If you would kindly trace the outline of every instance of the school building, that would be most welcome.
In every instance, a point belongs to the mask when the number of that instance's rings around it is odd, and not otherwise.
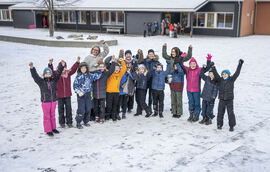
[[[88,0],[78,0],[73,3],[61,4],[55,2],[54,6],[55,12],[55,28],[62,29],[100,31],[104,32],[109,31],[118,31],[127,34],[143,34],[144,26],[144,22],[153,22],[157,21],[160,27],[162,19],[167,18],[172,23],[179,23],[186,26],[186,32],[191,32],[195,35],[212,35],[237,37],[254,34],[270,34],[270,0],[165,0],[135,0],[101,0],[93,2]],[[0,26],[12,26],[16,28],[28,28],[33,25],[37,28],[43,28],[46,21],[48,24],[48,11],[42,1],[24,0],[0,0]]]

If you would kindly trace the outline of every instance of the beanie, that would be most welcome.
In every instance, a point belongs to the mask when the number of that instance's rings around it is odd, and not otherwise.
[[[43,76],[48,73],[50,73],[52,76],[52,70],[50,68],[46,67],[43,71]]]
[[[153,49],[149,49],[148,52],[148,54],[152,52],[154,55],[155,53]]]
[[[231,75],[230,71],[227,69],[226,69],[222,71],[221,74],[222,76],[223,73],[227,73],[229,77]]]
[[[131,50],[126,50],[125,52],[125,56],[128,54],[132,55],[132,54]]]

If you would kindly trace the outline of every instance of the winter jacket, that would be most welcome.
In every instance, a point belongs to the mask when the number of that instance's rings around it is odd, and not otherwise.
[[[213,70],[215,77],[217,80],[219,88],[219,99],[222,100],[233,100],[234,98],[234,83],[240,74],[241,68],[242,68],[242,64],[239,63],[237,69],[235,73],[226,80],[225,81],[222,77],[221,78],[214,67]]]
[[[174,25],[170,24],[168,24],[169,30],[170,31],[174,31]]]
[[[93,97],[96,99],[101,99],[106,98],[106,94],[107,82],[108,78],[112,75],[115,70],[115,63],[113,62],[110,66],[109,70],[107,70],[103,71],[101,76],[100,79],[97,80],[93,82]]]
[[[135,80],[131,72],[129,73],[126,72],[121,79],[120,84],[119,91],[119,95],[127,95],[127,93],[124,93],[123,90],[122,86],[127,82],[129,76],[132,80],[132,82],[130,82],[128,87],[130,88],[128,89],[134,89],[134,80]]]
[[[212,81],[210,77],[205,75],[203,69],[202,71],[201,69],[200,76],[205,82],[202,93],[201,94],[202,99],[208,101],[206,102],[211,102],[211,101],[216,99],[218,92],[218,84],[215,79],[213,80]]]
[[[150,73],[146,72],[145,74],[141,73],[138,73],[138,80],[136,80],[136,88],[141,89],[147,89],[147,85],[148,81],[152,78],[151,77]]]
[[[175,62],[175,58],[178,58],[177,62],[178,61],[180,61],[179,58],[182,58],[180,57],[173,57],[168,55],[167,52],[167,46],[163,46],[162,51],[162,55],[164,59],[169,60],[170,60],[171,66],[171,71],[172,73],[174,69],[173,66]],[[188,52],[186,56],[184,57],[183,58],[183,62],[185,62],[191,59],[192,55],[192,48],[189,47],[188,50]],[[180,53],[179,55],[181,55]]]
[[[73,84],[73,88],[76,94],[77,93],[80,91],[84,93],[92,92],[91,91],[92,85],[93,81],[94,81],[100,78],[102,74],[100,70],[99,72],[93,73],[88,73],[90,74],[85,73],[80,75],[77,75],[75,79]]]
[[[183,91],[184,79],[184,74],[185,74],[183,70],[179,64],[177,64],[177,70],[175,70],[171,73],[172,75],[172,81],[170,85],[170,89],[173,91],[181,92]]]
[[[187,91],[190,92],[200,92],[200,73],[202,69],[202,68],[198,66],[197,61],[193,58],[192,58],[196,64],[196,68],[194,69],[192,69],[186,66],[184,66],[186,71],[187,71],[187,77],[186,75],[187,81]],[[191,61],[190,62],[191,64]]]
[[[167,66],[166,71],[153,71],[152,74],[152,89],[155,90],[164,90],[165,88],[165,80],[167,76],[170,72],[170,63],[171,62],[167,61]]]
[[[44,78],[44,79],[40,77],[37,73],[36,69],[34,68],[30,69],[31,74],[34,80],[38,85],[40,89],[41,97],[41,102],[52,102],[57,101],[57,83],[60,78],[60,76],[64,68],[61,64],[58,69],[56,73],[54,74],[53,78]]]
[[[88,68],[90,72],[97,70],[98,70],[98,64],[99,58],[104,58],[108,55],[109,51],[109,47],[108,47],[107,43],[103,43],[105,44],[102,44],[104,51],[102,52],[96,56],[95,56],[91,54],[86,57],[84,57],[86,58],[82,61],[85,62],[88,64]]]
[[[57,83],[57,94],[58,98],[66,98],[71,97],[72,93],[71,92],[71,75],[73,75],[76,71],[79,65],[79,62],[75,62],[71,68],[72,69],[66,70],[62,73],[60,78]],[[48,64],[48,67],[53,71],[54,75],[57,71],[54,71],[54,68],[52,64]],[[60,66],[59,64],[58,67]]]
[[[145,60],[144,58],[143,64],[144,64],[146,68],[149,72],[154,70],[156,66],[159,62],[158,60],[158,56],[156,54],[154,59],[151,59],[147,57]]]
[[[107,85],[106,92],[111,93],[119,93],[119,91],[120,83],[121,79],[126,72],[126,68],[127,69],[124,61],[125,60],[121,61],[122,67],[121,71],[118,73],[114,73],[109,77],[107,81]]]

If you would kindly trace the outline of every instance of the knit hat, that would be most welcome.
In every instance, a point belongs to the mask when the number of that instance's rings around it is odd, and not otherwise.
[[[141,68],[146,69],[145,65],[144,64],[140,64],[138,67],[139,70]]]
[[[227,69],[226,69],[222,71],[221,74],[222,76],[223,73],[227,73],[229,77],[231,75],[230,71]]]
[[[126,50],[125,52],[125,56],[128,54],[132,55],[132,54],[131,50]]]
[[[153,49],[149,49],[148,52],[148,54],[152,52],[154,55],[155,53]]]
[[[46,67],[43,71],[43,76],[48,73],[50,73],[52,76],[52,70],[50,68]]]

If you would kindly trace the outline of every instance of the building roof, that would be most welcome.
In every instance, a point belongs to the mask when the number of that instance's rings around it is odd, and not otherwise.
[[[155,11],[170,12],[191,11],[189,12],[195,11],[207,3],[211,1],[221,1],[225,2],[232,1],[234,2],[239,0],[153,0],[98,0],[94,2],[94,4],[92,0],[67,0],[69,1],[66,5],[63,1],[59,3],[56,0],[54,6],[56,10],[91,10],[96,11],[100,10],[105,11]],[[29,2],[20,3],[10,7],[10,9],[22,10],[29,9],[39,10],[46,9],[45,5],[41,2],[44,0],[33,1]]]
[[[0,4],[12,4],[10,5],[15,4],[26,2],[31,2],[31,0],[0,0]],[[33,1],[34,0],[32,0],[32,1]]]

